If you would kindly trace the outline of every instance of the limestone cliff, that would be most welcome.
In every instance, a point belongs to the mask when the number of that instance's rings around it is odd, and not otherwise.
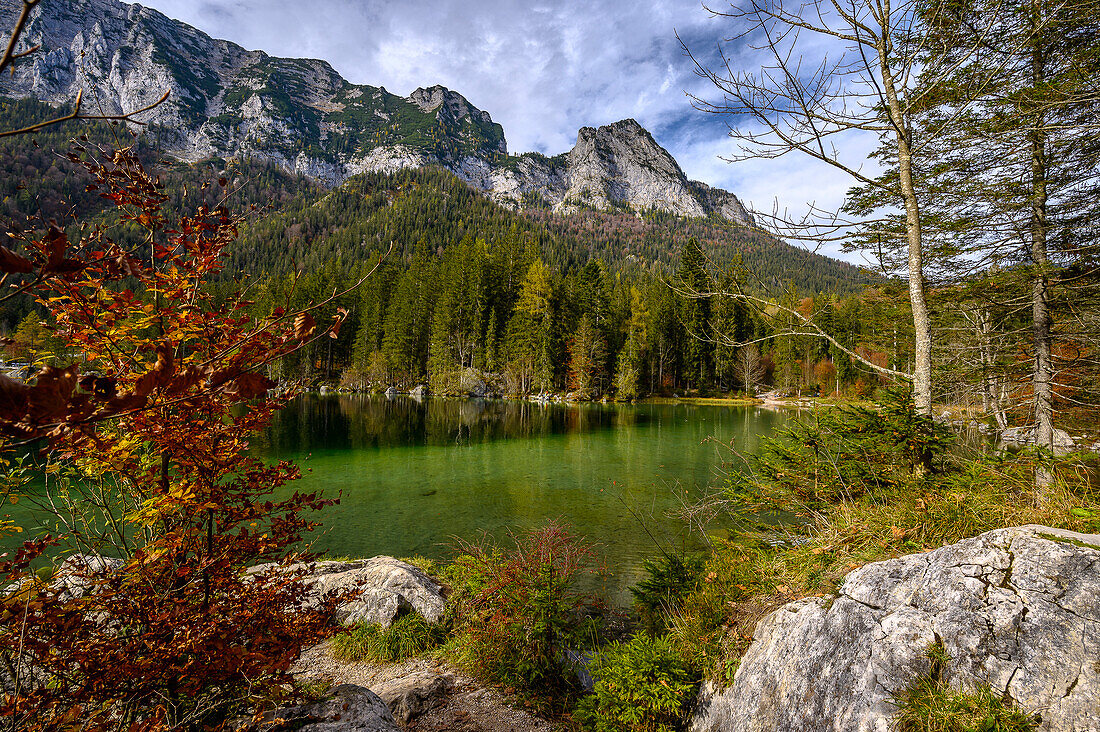
[[[140,118],[155,125],[163,149],[183,160],[242,157],[272,160],[283,167],[335,186],[356,173],[436,165],[446,168],[496,200],[514,205],[548,205],[561,209],[623,207],[638,211],[653,208],[685,216],[718,215],[737,222],[752,221],[735,195],[688,180],[674,159],[633,119],[598,128],[581,128],[574,149],[553,159],[533,153],[509,157],[502,127],[456,92],[437,86],[417,89],[405,98],[379,87],[351,84],[323,60],[275,58],[208,35],[151,9],[112,0],[71,0],[38,4],[21,38],[21,50],[40,43],[41,51],[15,65],[15,74],[0,77],[0,95],[35,98],[57,105],[69,104],[83,88],[86,109],[111,114],[142,108],[169,91],[169,99]],[[17,2],[0,3],[0,26],[11,28],[20,6]]]

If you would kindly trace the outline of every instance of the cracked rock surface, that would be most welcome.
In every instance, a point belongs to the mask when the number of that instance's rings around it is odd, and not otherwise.
[[[888,732],[895,709],[890,696],[929,668],[925,652],[931,643],[942,642],[950,658],[944,677],[953,687],[968,688],[981,683],[1011,697],[1022,710],[1041,713],[1041,729],[1060,732],[1100,732],[1100,536],[1076,534],[1037,525],[997,530],[925,553],[869,564],[848,575],[836,598],[812,598],[789,603],[763,619],[757,626],[752,643],[727,690],[705,684],[689,728],[695,732],[788,730]]]

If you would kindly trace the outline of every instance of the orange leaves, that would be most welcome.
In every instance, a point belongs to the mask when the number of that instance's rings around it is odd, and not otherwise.
[[[46,261],[43,269],[43,273],[70,273],[80,271],[84,266],[84,261],[66,258],[65,254],[68,247],[68,241],[67,236],[63,230],[55,226],[51,225],[42,241],[44,252],[46,256]]]
[[[156,351],[157,360],[152,369],[139,378],[134,388],[134,394],[139,396],[146,397],[150,395],[154,389],[167,386],[172,382],[172,378],[175,374],[175,363],[172,349],[167,343],[157,344]]]
[[[333,339],[338,339],[340,329],[348,314],[348,310],[342,307],[338,307],[337,312],[334,318],[334,322],[329,331],[329,337]]]
[[[232,390],[233,395],[238,399],[243,400],[248,400],[266,394],[267,391],[275,387],[276,383],[270,379],[264,376],[253,372],[249,372],[241,375],[234,380],[234,387]]]
[[[318,327],[310,313],[279,312],[254,321],[241,297],[215,298],[202,284],[223,265],[222,253],[235,235],[235,223],[223,210],[205,211],[166,225],[159,209],[163,196],[128,149],[112,155],[113,167],[87,162],[98,189],[119,207],[119,215],[147,228],[152,246],[142,244],[141,258],[110,240],[103,229],[90,229],[74,247],[57,227],[38,239],[14,237],[20,248],[0,250],[0,270],[17,275],[46,308],[63,344],[56,356],[80,364],[44,369],[26,384],[0,376],[0,435],[50,439],[46,456],[55,466],[66,461],[81,471],[82,480],[119,499],[128,525],[143,528],[104,548],[104,555],[133,557],[118,569],[91,579],[95,589],[74,602],[43,590],[27,617],[0,618],[0,643],[21,634],[28,661],[54,683],[17,702],[51,710],[55,722],[74,708],[108,719],[125,705],[156,729],[175,725],[162,701],[171,694],[191,695],[197,703],[246,690],[251,679],[281,679],[303,645],[325,634],[327,608],[304,608],[301,584],[282,578],[244,578],[241,567],[283,557],[313,525],[300,514],[331,503],[313,494],[276,498],[273,492],[300,474],[288,463],[269,465],[248,455],[248,440],[264,425],[283,397],[257,400],[276,384],[266,376],[266,365],[318,335]],[[25,569],[0,560],[0,586]],[[8,699],[0,698],[0,717],[14,708]],[[80,721],[108,729],[90,716]],[[347,314],[337,311],[334,330]]]
[[[0,246],[0,271],[8,273],[28,273],[33,271],[33,263],[28,259],[11,251],[6,247]]]
[[[301,312],[296,315],[294,323],[294,333],[296,338],[300,340],[305,340],[313,336],[316,330],[316,324],[314,318],[307,312]]]
[[[34,255],[33,259],[0,246],[0,272],[7,274],[29,274],[39,269],[39,279],[51,275],[69,275],[82,271],[87,264],[82,260],[66,257],[68,241],[65,231],[52,224],[41,239],[24,239],[24,246]]]

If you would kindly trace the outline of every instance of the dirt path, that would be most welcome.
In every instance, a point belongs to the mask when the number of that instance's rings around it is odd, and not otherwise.
[[[300,679],[319,679],[329,681],[336,685],[349,683],[369,688],[379,694],[388,703],[405,730],[409,732],[549,732],[559,729],[557,725],[526,712],[499,691],[483,687],[469,677],[440,661],[429,659],[416,659],[396,664],[379,664],[339,661],[333,658],[327,642],[306,650],[292,670]]]

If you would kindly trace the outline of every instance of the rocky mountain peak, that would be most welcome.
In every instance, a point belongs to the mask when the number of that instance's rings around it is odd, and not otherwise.
[[[573,150],[552,158],[533,153],[509,156],[502,127],[460,94],[439,85],[419,88],[404,98],[379,87],[351,84],[323,60],[278,58],[218,39],[151,9],[114,0],[71,0],[37,4],[22,40],[24,49],[39,43],[42,49],[0,79],[0,95],[35,98],[56,105],[70,103],[81,88],[111,114],[145,107],[169,90],[168,100],[143,116],[142,121],[155,124],[161,148],[183,160],[243,157],[268,159],[286,168],[335,186],[356,173],[433,165],[444,167],[500,202],[520,207],[538,201],[562,210],[582,208],[643,210],[653,208],[687,216],[715,215],[749,224],[752,220],[733,194],[688,180],[674,158],[634,119],[626,119],[600,127],[582,127]],[[19,10],[19,2],[0,3],[0,26],[12,27]]]

